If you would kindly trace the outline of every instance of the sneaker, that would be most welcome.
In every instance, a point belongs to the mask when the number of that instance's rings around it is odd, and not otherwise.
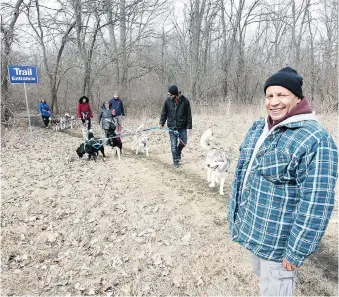
[[[172,164],[171,166],[174,168],[179,168],[179,164]]]
[[[47,126],[44,128],[49,129],[49,127]]]

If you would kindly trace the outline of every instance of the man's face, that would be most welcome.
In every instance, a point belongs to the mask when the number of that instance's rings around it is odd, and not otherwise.
[[[86,99],[83,99],[82,102],[85,103],[86,103]]]
[[[114,96],[115,99],[118,99],[119,96],[116,94]]]
[[[266,99],[265,104],[268,115],[272,118],[273,122],[279,121],[281,119],[293,109],[301,100],[289,90],[281,86],[271,86],[266,89]]]

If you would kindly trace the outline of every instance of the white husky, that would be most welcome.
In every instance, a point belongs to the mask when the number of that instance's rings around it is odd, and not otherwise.
[[[147,134],[141,132],[143,131],[141,131],[144,127],[144,126],[142,123],[137,129],[135,133],[133,145],[132,150],[135,150],[137,155],[138,154],[140,149],[143,150],[141,151],[146,153],[146,156],[149,156],[149,152],[148,147],[149,138]]]
[[[88,121],[87,119],[83,125],[82,123],[82,133],[84,141],[87,141],[88,139],[88,132],[90,132],[90,131],[94,133],[93,130],[89,130],[88,127]]]
[[[75,117],[73,115],[71,116],[67,113],[66,112],[64,117],[65,119],[65,129],[68,128],[72,129],[74,128],[73,125],[75,121]]]
[[[209,183],[209,187],[215,187],[215,184],[218,183],[220,184],[220,189],[219,191],[220,195],[224,195],[223,187],[224,185],[228,170],[230,166],[230,161],[224,150],[216,148],[211,145],[211,141],[213,140],[213,132],[211,128],[210,128],[205,131],[201,137],[200,142],[201,147],[205,152],[206,157],[205,158],[205,164],[207,167],[207,180]]]

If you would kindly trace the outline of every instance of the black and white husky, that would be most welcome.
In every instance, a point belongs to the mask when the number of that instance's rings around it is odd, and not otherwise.
[[[215,187],[215,184],[218,183],[220,184],[220,189],[219,191],[220,195],[224,195],[223,189],[228,170],[230,166],[230,160],[224,150],[219,148],[213,147],[211,142],[213,141],[213,132],[211,128],[208,128],[202,135],[200,140],[200,144],[205,153],[205,164],[207,167],[207,180],[209,183],[209,187]]]

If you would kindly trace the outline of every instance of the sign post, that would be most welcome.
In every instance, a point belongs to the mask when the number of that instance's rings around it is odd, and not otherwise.
[[[29,129],[32,134],[32,129],[29,110],[28,100],[27,96],[26,83],[24,83],[24,87],[25,95],[26,102],[27,112],[29,124]]]
[[[27,95],[26,84],[28,83],[33,84],[37,84],[38,82],[37,68],[36,66],[10,65],[9,64],[8,69],[9,80],[11,84],[24,84],[25,99],[26,101],[27,112],[29,124],[29,129],[32,134],[32,128],[30,118],[29,108]]]

